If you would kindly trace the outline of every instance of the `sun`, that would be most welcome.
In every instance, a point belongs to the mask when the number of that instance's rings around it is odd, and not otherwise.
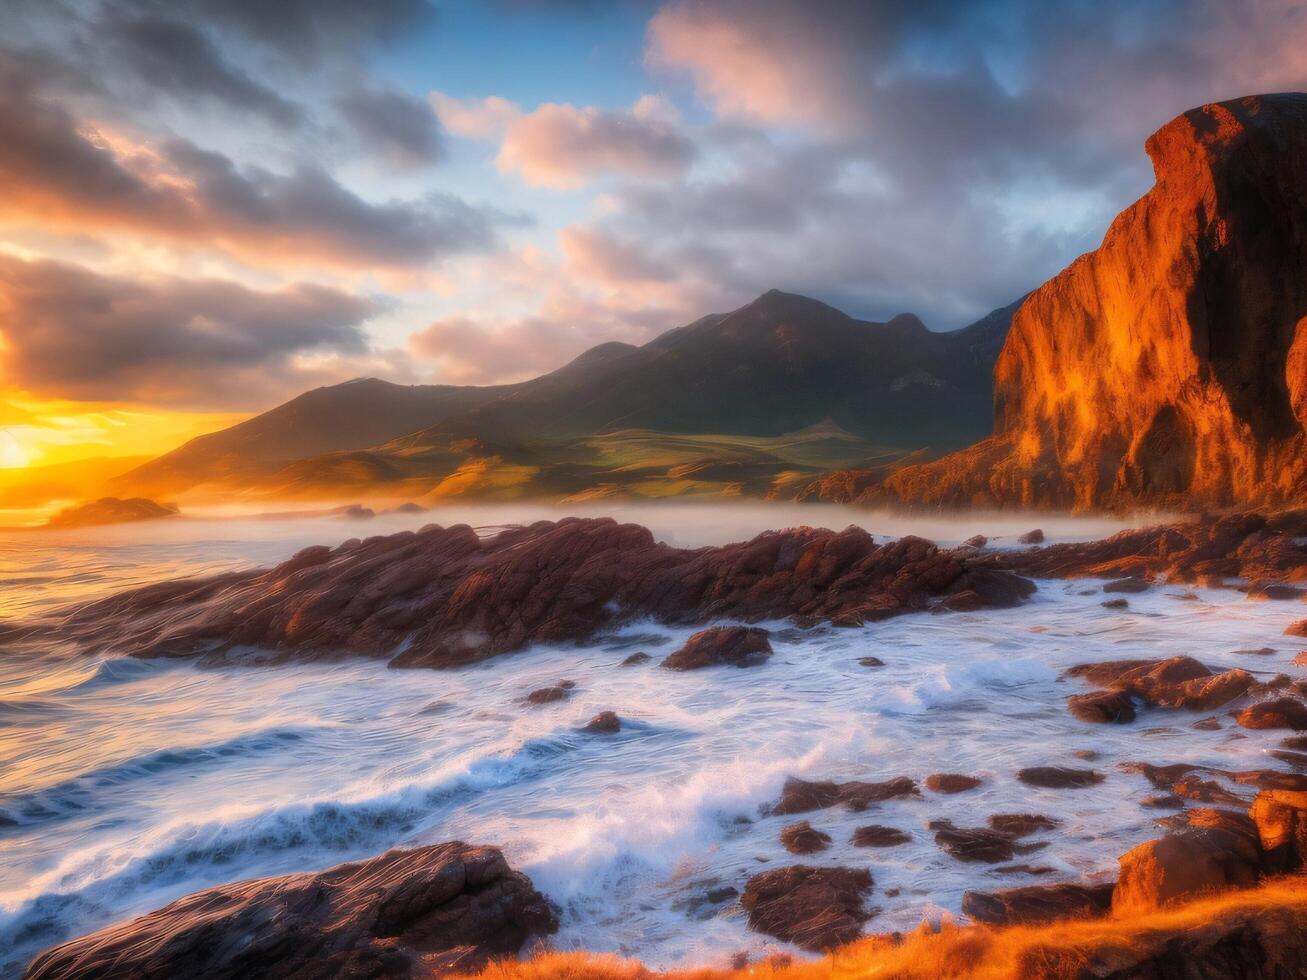
[[[23,468],[29,465],[30,460],[28,455],[12,432],[6,429],[0,429],[0,469],[8,469]]]

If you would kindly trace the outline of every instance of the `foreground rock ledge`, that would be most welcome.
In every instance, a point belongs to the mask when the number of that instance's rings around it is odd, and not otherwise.
[[[880,545],[858,527],[838,532],[805,528],[763,533],[749,542],[690,550],[657,543],[648,529],[607,519],[568,519],[510,529],[482,540],[470,526],[436,527],[303,550],[274,569],[155,584],[84,605],[31,629],[5,631],[9,640],[25,636],[70,641],[91,652],[146,657],[206,656],[213,661],[269,662],[349,654],[389,657],[394,667],[448,667],[468,664],[536,642],[576,642],[634,619],[652,617],[668,623],[699,623],[721,618],[747,622],[783,617],[853,625],[943,605],[947,600],[992,607],[1015,605],[1035,591],[1032,583],[1010,572],[981,566],[970,549],[948,551],[915,536]]]
[[[154,912],[59,946],[35,957],[25,974],[26,980],[74,980],[109,977],[239,980],[251,977],[290,977],[313,980],[341,977],[424,977],[483,967],[491,956],[516,953],[531,935],[554,933],[558,926],[554,912],[527,877],[511,869],[498,849],[452,842],[406,851],[393,851],[365,861],[342,865],[324,872],[259,879],[222,886],[195,893]]]

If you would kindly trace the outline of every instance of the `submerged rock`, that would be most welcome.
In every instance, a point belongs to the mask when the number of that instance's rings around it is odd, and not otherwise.
[[[808,951],[819,952],[850,942],[861,934],[864,922],[873,915],[863,904],[874,883],[871,872],[860,868],[823,868],[796,865],[760,873],[749,879],[739,902],[748,914],[750,927],[754,930],[794,944]]]
[[[1133,701],[1130,695],[1122,692],[1107,691],[1068,697],[1067,702],[1068,708],[1072,715],[1084,721],[1095,723],[1105,723],[1126,724],[1135,720],[1136,714]]]
[[[516,953],[531,935],[554,933],[559,925],[554,911],[523,874],[511,870],[498,849],[453,842],[387,854],[320,872],[243,881],[198,892],[139,918],[114,925],[40,954],[27,969],[27,980],[89,980],[102,977],[185,978],[189,980],[244,980],[251,977],[294,977],[300,980],[331,980],[338,977],[425,977],[447,972],[480,969],[490,957]]]
[[[620,665],[624,667],[635,666],[650,662],[653,658],[647,652],[639,651],[630,655],[623,660]]]
[[[935,840],[939,847],[958,860],[966,862],[1000,863],[1012,860],[1016,852],[1013,837],[988,828],[958,828],[941,822],[936,824]]]
[[[772,651],[767,630],[754,627],[723,626],[708,629],[692,635],[682,647],[663,660],[660,666],[666,669],[684,671],[719,665],[727,665],[739,668],[758,666],[771,657]]]
[[[1058,821],[1046,816],[1037,814],[995,814],[988,817],[988,824],[991,829],[1013,838],[1020,838],[1044,830],[1053,830],[1059,825]]]
[[[1067,767],[1048,766],[1046,767],[1031,767],[1020,770],[1017,774],[1019,780],[1031,786],[1054,789],[1079,788],[1091,786],[1103,782],[1105,777],[1097,771]]]

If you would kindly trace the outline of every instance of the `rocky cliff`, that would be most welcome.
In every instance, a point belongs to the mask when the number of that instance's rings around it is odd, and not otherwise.
[[[1190,110],[1162,127],[1145,144],[1157,174],[1154,188],[1116,218],[1101,244],[1032,294],[1016,315],[995,370],[995,433],[990,439],[934,462],[902,469],[862,497],[918,504],[1040,506],[1086,509],[1278,503],[1307,497],[1307,171],[1307,94],[1254,96]]]

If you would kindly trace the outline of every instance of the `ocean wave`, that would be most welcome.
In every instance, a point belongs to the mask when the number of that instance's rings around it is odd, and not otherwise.
[[[79,774],[56,784],[32,792],[0,796],[0,826],[25,828],[93,812],[107,804],[106,792],[135,782],[210,763],[279,751],[307,737],[311,730],[300,728],[274,728],[245,734],[216,744],[158,750],[124,761]]]
[[[45,947],[120,917],[124,908],[138,907],[143,896],[151,896],[150,908],[179,895],[250,875],[286,873],[369,856],[401,843],[440,818],[450,807],[478,794],[546,776],[563,756],[595,740],[572,730],[561,730],[526,741],[510,753],[451,765],[424,782],[410,784],[382,794],[290,804],[264,810],[217,808],[211,821],[170,823],[127,844],[103,845],[70,853],[50,872],[31,882],[21,895],[0,896],[0,950],[13,950],[8,959],[0,952],[0,973]]]

